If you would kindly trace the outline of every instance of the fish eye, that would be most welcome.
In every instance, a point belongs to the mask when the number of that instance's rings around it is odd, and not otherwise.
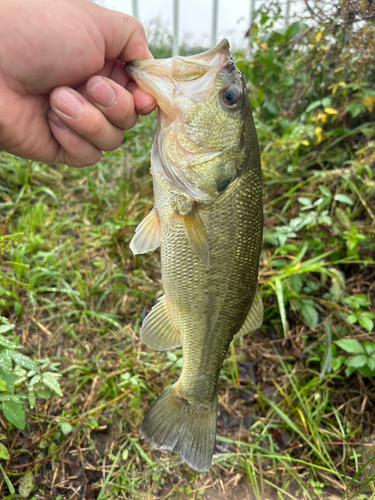
[[[222,95],[222,99],[224,104],[229,107],[234,107],[240,101],[242,94],[238,88],[234,86],[230,86],[223,90]]]

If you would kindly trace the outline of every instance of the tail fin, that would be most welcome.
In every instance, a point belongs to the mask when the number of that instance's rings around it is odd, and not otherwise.
[[[196,471],[206,471],[211,463],[215,445],[217,414],[217,395],[215,402],[206,409],[200,405],[196,407],[176,394],[176,388],[174,384],[158,398],[146,415],[141,425],[140,431],[141,437],[147,441],[151,441],[151,446],[170,451],[180,454],[182,460]]]

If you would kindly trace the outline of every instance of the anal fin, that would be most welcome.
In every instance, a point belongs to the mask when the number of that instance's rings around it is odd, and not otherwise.
[[[140,223],[136,229],[135,234],[130,244],[130,248],[134,255],[146,253],[155,249],[160,246],[161,242],[161,230],[159,218],[157,211],[154,207],[141,223]]]
[[[209,269],[210,265],[210,255],[208,239],[207,232],[195,206],[193,206],[190,212],[184,215],[180,215],[183,225],[190,243],[192,246],[196,254]]]
[[[263,321],[263,303],[260,291],[258,285],[257,287],[254,298],[249,312],[241,328],[235,337],[239,337],[257,329],[262,325]]]
[[[141,339],[144,344],[153,349],[158,350],[166,350],[175,347],[180,347],[182,344],[180,335],[173,325],[164,295],[159,300],[155,306],[151,310],[143,322],[141,332]]]

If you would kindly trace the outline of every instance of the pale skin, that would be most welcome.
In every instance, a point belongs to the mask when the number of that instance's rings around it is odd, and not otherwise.
[[[137,87],[124,70],[124,62],[151,58],[143,27],[137,20],[127,15],[106,9],[84,0],[1,0],[0,4],[0,148],[18,156],[51,164],[61,163],[76,167],[91,166],[100,160],[102,152],[117,149],[124,138],[123,131],[132,128],[137,121],[139,114],[148,114],[156,107],[154,98]]]

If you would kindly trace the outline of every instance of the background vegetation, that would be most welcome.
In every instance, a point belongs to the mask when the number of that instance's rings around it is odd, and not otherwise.
[[[264,324],[257,333],[235,341],[221,372],[217,448],[213,466],[204,474],[196,474],[180,463],[180,457],[151,449],[139,439],[138,427],[148,407],[167,385],[177,380],[182,361],[180,349],[165,353],[152,352],[139,342],[140,322],[162,291],[158,253],[134,257],[128,247],[136,226],[152,207],[152,184],[149,172],[150,147],[156,130],[156,114],[140,120],[134,129],[125,133],[125,144],[114,153],[106,153],[98,166],[79,170],[61,166],[47,166],[0,153],[0,484],[1,498],[64,499],[298,499],[375,498],[375,339],[374,234],[375,100],[374,9],[370,1],[349,2],[322,12],[315,3],[307,2],[312,18],[292,23],[287,29],[275,29],[282,16],[276,3],[264,4],[248,34],[251,54],[237,53],[235,58],[248,83],[261,147],[264,179],[265,232],[259,279],[265,306]],[[170,38],[154,31],[150,39],[155,56],[169,56]]]

